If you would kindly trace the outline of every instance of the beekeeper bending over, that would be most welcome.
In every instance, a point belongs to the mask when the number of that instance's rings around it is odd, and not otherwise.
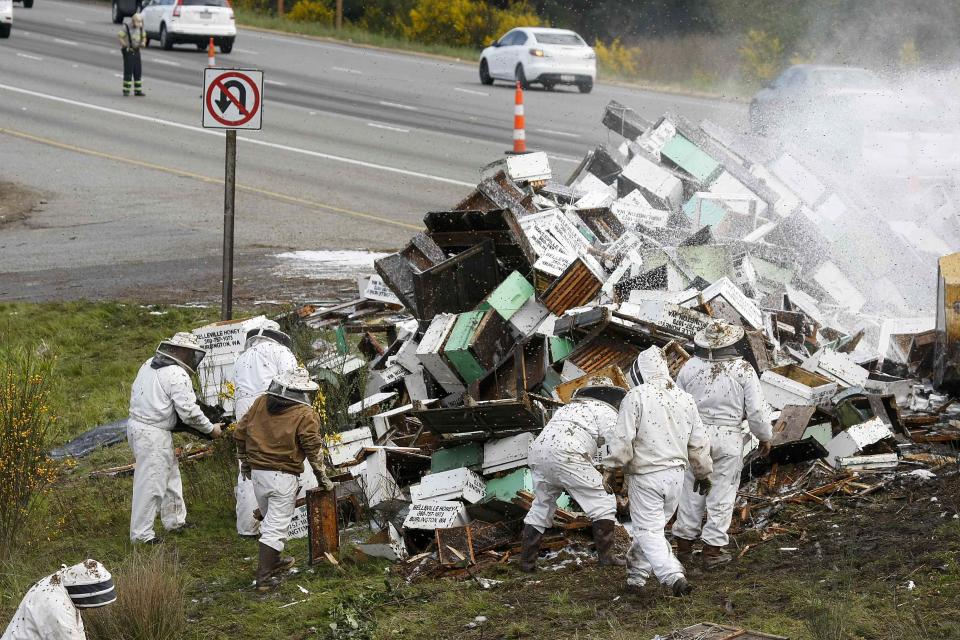
[[[743,465],[744,439],[742,424],[746,417],[751,432],[759,439],[761,456],[769,453],[772,434],[770,411],[764,399],[757,372],[739,355],[735,345],[746,336],[743,328],[720,321],[714,321],[694,336],[696,355],[686,363],[678,374],[677,385],[693,396],[711,442],[711,455],[713,463],[712,491],[705,497],[694,489],[695,478],[688,471],[676,521],[672,528],[672,534],[678,545],[678,554],[682,559],[691,557],[694,542],[699,538],[704,542],[703,563],[709,569],[729,562],[732,558],[725,548],[729,540],[727,532],[730,525]],[[705,513],[707,524],[702,524]]]
[[[616,498],[604,489],[603,478],[594,465],[599,442],[615,425],[619,404],[625,393],[623,389],[612,385],[608,379],[601,379],[606,383],[581,388],[576,391],[570,403],[558,409],[537,438],[531,443],[528,456],[535,496],[532,506],[525,518],[519,567],[524,572],[534,571],[541,540],[546,529],[551,527],[558,500],[563,490],[572,496],[592,521],[594,538],[600,564],[623,566],[624,561],[614,555],[614,535],[616,523]]]
[[[86,636],[80,610],[101,607],[114,602],[117,598],[112,576],[103,565],[93,559],[68,567],[64,564],[59,571],[44,578],[32,586],[23,599],[0,640],[84,640]]]
[[[299,488],[299,478],[305,459],[309,462],[322,488],[332,491],[334,484],[327,478],[323,457],[318,415],[312,405],[319,386],[311,380],[306,369],[299,367],[274,379],[265,394],[258,398],[240,422],[234,434],[243,477],[251,480],[263,519],[260,525],[259,558],[256,580],[258,590],[265,591],[279,583],[276,576],[295,562],[294,557],[280,557],[287,539]]]
[[[607,468],[623,467],[629,495],[633,543],[627,556],[627,582],[629,588],[641,588],[652,574],[679,597],[691,591],[684,568],[674,555],[664,532],[666,524],[676,509],[682,491],[685,468],[698,480],[698,489],[705,492],[711,490],[708,478],[711,471],[709,443],[692,397],[678,388],[670,377],[667,365],[659,348],[652,347],[639,354],[635,368],[643,382],[627,393],[621,405],[615,430],[607,437],[608,453],[603,462]]]
[[[292,342],[289,336],[281,331],[277,322],[266,320],[259,329],[251,329],[247,334],[243,352],[234,363],[234,376],[235,396],[234,413],[237,421],[241,420],[259,396],[266,392],[272,380],[279,375],[294,370],[297,366],[297,360],[290,348]],[[259,532],[259,523],[253,516],[257,503],[251,482],[239,474],[235,491],[237,533],[242,536],[256,536]]]
[[[221,424],[212,424],[199,407],[191,379],[206,354],[192,334],[181,332],[159,344],[154,356],[142,365],[132,386],[127,430],[129,443],[136,460],[130,528],[130,540],[135,543],[156,543],[162,540],[155,535],[153,528],[158,511],[163,525],[168,531],[175,532],[187,526],[181,476],[173,445],[172,432],[179,418],[188,426],[217,438],[221,435]]]

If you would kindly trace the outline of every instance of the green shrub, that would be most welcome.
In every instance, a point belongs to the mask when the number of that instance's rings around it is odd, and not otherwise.
[[[291,20],[298,22],[309,22],[320,23],[328,26],[332,25],[335,19],[335,11],[322,2],[315,0],[299,0],[285,16]]]

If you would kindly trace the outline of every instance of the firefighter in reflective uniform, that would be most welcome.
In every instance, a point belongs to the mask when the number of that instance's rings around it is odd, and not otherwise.
[[[621,405],[615,430],[607,437],[608,453],[603,462],[608,469],[623,467],[629,496],[633,542],[627,556],[627,584],[632,589],[643,587],[652,574],[677,596],[686,595],[692,589],[686,579],[684,568],[674,555],[665,535],[665,526],[675,511],[683,489],[684,469],[697,479],[697,489],[709,493],[711,464],[708,441],[693,399],[671,380],[666,362],[659,348],[654,346],[641,353],[634,368],[634,376],[643,382],[627,393]]]
[[[112,576],[103,565],[91,559],[69,567],[62,565],[61,569],[34,584],[24,597],[0,640],[85,640],[86,636],[80,610],[102,607],[115,601],[117,597]]]
[[[296,369],[297,361],[291,349],[292,341],[288,335],[282,332],[276,322],[267,319],[258,329],[252,329],[247,334],[243,352],[234,363],[234,378],[235,396],[234,413],[237,421],[241,420],[259,396],[265,392],[273,379],[282,374]],[[253,515],[257,502],[251,482],[238,473],[237,485],[235,489],[236,507],[236,527],[239,535],[251,537],[259,534],[259,523]]]
[[[145,96],[142,86],[142,67],[140,49],[146,46],[146,34],[143,28],[143,22],[142,15],[138,12],[131,17],[129,22],[125,21],[119,33],[123,63],[123,95],[129,97],[132,85],[135,96]]]
[[[135,543],[160,543],[153,530],[154,521],[159,511],[163,525],[169,531],[182,530],[187,524],[181,477],[173,446],[172,431],[178,424],[178,418],[187,426],[216,438],[221,436],[221,425],[211,423],[198,404],[191,380],[205,354],[193,334],[182,332],[160,343],[154,356],[142,365],[132,386],[127,429],[129,443],[136,460],[130,528],[130,540]]]
[[[546,529],[551,527],[558,499],[563,491],[567,492],[592,520],[594,540],[597,548],[599,564],[624,566],[624,560],[614,554],[614,536],[616,524],[616,498],[605,490],[602,476],[595,466],[598,447],[607,433],[614,427],[620,402],[626,392],[606,379],[591,382],[601,382],[577,390],[570,403],[558,409],[538,437],[531,443],[528,458],[532,476],[535,499],[524,521],[520,569],[526,573],[534,570],[541,540]]]
[[[714,321],[694,336],[696,353],[683,367],[678,375],[677,385],[692,395],[711,442],[711,456],[713,461],[712,490],[707,496],[700,495],[694,488],[695,479],[688,471],[676,521],[671,529],[678,546],[678,554],[682,559],[691,557],[694,543],[698,538],[704,542],[703,561],[705,568],[713,568],[731,561],[731,555],[724,550],[729,541],[728,533],[741,476],[745,441],[742,424],[745,417],[750,430],[760,442],[760,455],[769,454],[772,433],[770,409],[764,399],[757,373],[740,355],[735,345],[745,337],[743,328],[720,321]]]
[[[327,478],[322,451],[323,443],[319,430],[319,416],[312,406],[319,385],[311,380],[306,369],[299,367],[277,377],[270,385],[266,393],[258,398],[239,423],[234,435],[243,477],[251,480],[263,519],[260,525],[259,558],[256,576],[257,590],[266,591],[278,583],[277,575],[294,563],[293,557],[281,557],[288,535],[300,486],[299,477],[305,460],[309,462],[323,490],[333,490],[334,484]]]

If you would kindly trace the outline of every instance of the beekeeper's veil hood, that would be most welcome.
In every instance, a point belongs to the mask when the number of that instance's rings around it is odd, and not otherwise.
[[[656,346],[653,346],[640,353],[631,368],[629,374],[630,382],[632,386],[637,386],[641,384],[648,383],[658,379],[670,380],[669,368],[660,348]]]
[[[74,605],[80,609],[100,607],[114,602],[117,598],[114,582],[110,573],[101,563],[95,560],[89,559],[69,567],[64,566],[59,573],[61,584],[67,591]]]
[[[314,399],[319,388],[318,384],[310,379],[309,372],[302,366],[292,370],[284,372],[274,378],[266,392],[269,395],[312,407]]]
[[[206,355],[206,351],[202,348],[194,335],[187,332],[179,332],[171,338],[161,342],[156,351],[157,355],[168,359],[186,368],[191,372],[196,373],[201,362]]]
[[[279,344],[288,348],[292,348],[292,340],[289,335],[281,331],[278,323],[271,320],[267,320],[258,328],[252,329],[246,333],[245,349],[249,348],[263,341],[270,341]]]
[[[746,336],[743,328],[720,320],[713,320],[705,328],[697,332],[694,337],[694,343],[698,350],[697,355],[710,360],[715,360],[735,358],[739,356],[735,345]]]

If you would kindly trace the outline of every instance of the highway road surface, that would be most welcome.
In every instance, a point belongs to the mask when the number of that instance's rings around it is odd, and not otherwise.
[[[0,42],[0,204],[20,198],[38,205],[22,219],[0,218],[0,300],[100,298],[171,299],[186,301],[210,298],[218,291],[222,235],[224,138],[221,132],[201,129],[201,82],[207,54],[187,44],[166,52],[154,45],[142,53],[147,98],[121,97],[121,56],[108,5],[58,0],[37,0],[32,10],[16,5],[12,37]],[[471,190],[483,165],[502,157],[512,140],[513,89],[507,83],[486,87],[478,82],[475,61],[453,61],[241,29],[231,55],[216,54],[219,66],[264,70],[263,131],[240,133],[238,147],[237,242],[238,295],[262,298],[280,263],[272,256],[290,250],[392,250],[419,228],[424,211],[448,209]],[[587,96],[570,89],[551,92],[534,89],[526,93],[527,145],[549,153],[555,173],[565,178],[587,150],[612,138],[599,122],[605,105],[613,98],[652,118],[670,110],[697,121],[705,117],[730,127],[744,127],[744,104],[600,84]]]

